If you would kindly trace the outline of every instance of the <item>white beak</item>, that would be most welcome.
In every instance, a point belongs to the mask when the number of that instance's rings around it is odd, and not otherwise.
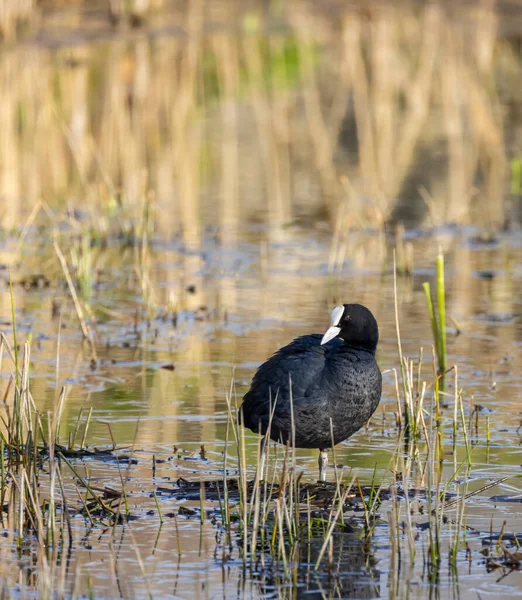
[[[337,306],[332,310],[330,320],[331,318],[331,325],[324,335],[322,339],[321,344],[322,345],[339,335],[341,328],[340,330],[339,324],[344,312],[344,306]]]
[[[323,337],[321,341],[321,345],[325,344],[326,343],[334,338],[338,336],[341,330],[340,327],[335,326],[331,326],[326,332]]]

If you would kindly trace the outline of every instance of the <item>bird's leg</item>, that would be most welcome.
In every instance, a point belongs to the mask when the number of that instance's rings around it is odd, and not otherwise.
[[[328,458],[327,451],[323,449],[319,449],[319,457],[318,461],[319,469],[319,481],[326,481],[326,470],[328,463]]]
[[[264,472],[266,460],[266,457],[268,449],[269,440],[266,436],[262,438],[260,445],[260,455],[259,470],[259,474],[258,481],[264,481]]]

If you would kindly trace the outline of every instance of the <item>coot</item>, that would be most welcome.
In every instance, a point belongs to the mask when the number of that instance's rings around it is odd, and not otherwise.
[[[328,449],[352,436],[368,421],[378,406],[381,395],[381,373],[374,357],[378,342],[378,326],[375,318],[369,309],[359,304],[344,304],[333,309],[329,328],[324,335],[314,334],[299,337],[279,350],[258,369],[252,381],[250,389],[245,395],[239,413],[240,422],[253,431],[264,435],[277,442],[293,444],[299,448],[319,448],[319,478],[324,481]]]

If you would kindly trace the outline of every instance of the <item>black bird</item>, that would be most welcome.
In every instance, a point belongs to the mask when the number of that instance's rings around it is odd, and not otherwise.
[[[319,477],[324,480],[328,449],[352,436],[368,421],[378,406],[381,396],[382,375],[374,357],[378,342],[378,326],[375,318],[369,309],[359,304],[347,304],[333,308],[330,326],[324,335],[312,334],[299,337],[279,350],[258,369],[252,381],[250,389],[245,395],[239,413],[240,422],[253,431],[264,435],[278,442],[292,444],[299,448],[318,448],[320,452],[319,459]]]

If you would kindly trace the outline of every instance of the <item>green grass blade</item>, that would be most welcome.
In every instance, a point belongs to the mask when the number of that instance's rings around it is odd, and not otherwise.
[[[440,355],[439,348],[439,328],[435,314],[433,302],[431,292],[431,288],[429,282],[423,283],[423,288],[425,292],[430,320],[437,357],[438,360]]]
[[[447,367],[446,331],[445,289],[444,268],[444,257],[442,253],[440,253],[437,258],[437,291],[438,313],[438,353],[439,369],[442,375],[446,371]]]

